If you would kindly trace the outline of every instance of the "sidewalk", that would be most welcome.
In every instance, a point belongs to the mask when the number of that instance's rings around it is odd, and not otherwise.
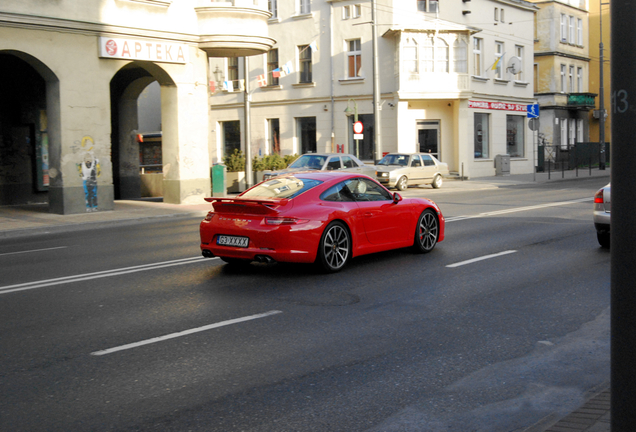
[[[141,221],[161,220],[168,218],[204,217],[211,208],[210,204],[206,202],[192,205],[179,205],[147,200],[119,200],[114,202],[114,210],[70,215],[61,215],[48,213],[48,204],[41,204],[10,206],[0,206],[0,239],[16,238],[41,234],[67,232],[106,226],[137,223]],[[447,192],[460,192],[474,190],[494,189],[518,185],[527,185],[560,182],[564,183],[593,178],[604,179],[604,184],[609,182],[611,169],[601,170],[579,170],[578,174],[574,171],[528,174],[478,178],[466,180],[446,180],[440,190],[433,190],[428,187],[412,188],[404,192],[404,196],[424,196]],[[575,411],[563,418],[548,416],[522,432],[610,432],[610,396],[609,383],[588,393],[587,402]]]

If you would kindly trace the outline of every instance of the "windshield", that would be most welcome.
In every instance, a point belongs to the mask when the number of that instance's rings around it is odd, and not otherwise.
[[[300,169],[298,168],[306,169],[311,169],[320,170],[325,163],[327,157],[319,155],[303,155],[289,165],[289,169],[290,168]]]
[[[388,165],[406,166],[408,165],[409,155],[403,154],[388,154],[379,161],[378,165],[390,166]]]
[[[321,181],[310,179],[304,179],[291,176],[284,177],[278,177],[260,184],[240,195],[243,198],[285,198],[290,199],[322,183]]]

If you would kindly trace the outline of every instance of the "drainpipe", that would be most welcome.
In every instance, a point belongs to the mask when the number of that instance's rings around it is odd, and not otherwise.
[[[249,67],[248,56],[244,56],[244,75],[245,79],[244,90],[244,102],[245,146],[245,169],[246,187],[249,189],[253,184],[253,178],[251,154],[251,129],[250,108],[251,97],[249,91]]]

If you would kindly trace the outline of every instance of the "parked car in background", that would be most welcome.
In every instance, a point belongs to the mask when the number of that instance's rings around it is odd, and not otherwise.
[[[266,263],[277,262],[315,263],[326,272],[340,271],[350,259],[357,256],[399,248],[411,247],[416,253],[427,253],[433,250],[436,244],[444,239],[445,220],[439,208],[433,201],[422,198],[403,198],[397,193],[392,193],[368,176],[336,171],[328,172],[315,171],[284,175],[264,181],[235,197],[204,198],[214,207],[200,224],[200,245],[203,257],[217,257],[232,265],[246,265],[253,261]]]
[[[599,244],[604,248],[610,248],[610,227],[611,205],[611,184],[609,184],[597,191],[594,197],[594,205],[593,218]]]
[[[263,176],[263,181],[277,176],[289,173],[311,170],[329,171],[336,170],[368,175],[374,178],[375,174],[375,166],[367,165],[351,154],[315,153],[310,153],[302,155],[292,163],[288,167],[284,169],[271,172],[265,172]]]
[[[389,188],[396,188],[403,191],[410,185],[430,184],[434,188],[441,188],[443,181],[443,176],[449,174],[448,164],[438,161],[433,155],[425,153],[388,153],[376,166],[376,177],[380,183]]]

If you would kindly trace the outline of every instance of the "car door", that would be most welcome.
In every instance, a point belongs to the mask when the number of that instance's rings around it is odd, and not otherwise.
[[[342,156],[341,158],[343,166],[343,170],[349,172],[358,173],[362,173],[361,167],[350,157],[348,156]]]
[[[409,219],[409,210],[407,206],[394,203],[392,194],[374,181],[364,178],[355,178],[346,182],[348,187],[360,209],[360,213],[368,241],[373,244],[382,245],[405,241],[410,235],[410,224],[404,222]]]
[[[409,181],[411,184],[415,184],[423,182],[424,178],[424,169],[420,155],[412,155],[410,160],[409,167]]]
[[[425,154],[421,155],[423,165],[423,174],[422,176],[426,182],[431,182],[433,178],[437,172],[437,167],[434,161],[431,156]]]
[[[340,156],[330,156],[324,168],[323,169],[328,171],[335,170],[340,170],[342,167],[341,163]]]

